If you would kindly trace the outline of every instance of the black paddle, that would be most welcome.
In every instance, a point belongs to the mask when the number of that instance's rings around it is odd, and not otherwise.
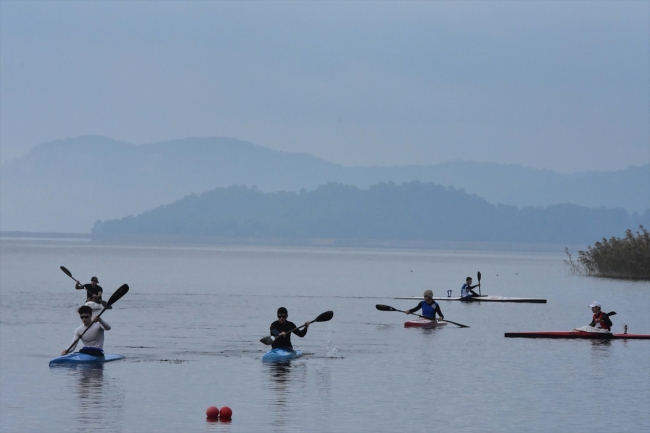
[[[394,308],[390,306],[380,304],[376,304],[376,308],[381,311],[393,311],[400,312],[408,314],[416,315],[417,316],[425,319],[432,320],[431,318],[414,313],[409,313],[408,311],[400,310]],[[462,328],[469,328],[469,326],[465,325],[455,322],[444,319],[439,319],[439,320],[454,324]]]
[[[67,275],[72,279],[79,284],[80,284],[80,282],[72,276],[71,272],[66,268],[64,266],[60,266],[60,269]]]
[[[480,285],[481,277],[481,272],[479,272],[481,271],[477,272],[477,276],[479,288],[479,296],[481,296],[481,283]]]
[[[114,292],[107,302],[107,306],[101,311],[97,317],[101,316],[112,304],[116,302],[126,294],[129,290],[129,286],[126,284],[124,284]],[[91,325],[87,327],[84,331],[69,347],[65,352],[68,353],[77,343],[92,325],[92,322]]]
[[[318,317],[309,323],[322,322],[330,321],[333,317],[333,311],[326,311],[318,316]],[[266,345],[271,345],[277,337],[267,336],[260,339],[260,342]],[[294,331],[298,330],[304,327],[306,325],[302,325],[291,330],[284,334],[289,334]]]

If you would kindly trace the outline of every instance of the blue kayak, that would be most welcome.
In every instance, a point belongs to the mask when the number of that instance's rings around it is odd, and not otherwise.
[[[124,355],[118,354],[107,354],[103,357],[99,357],[82,353],[76,352],[53,359],[49,362],[49,366],[57,365],[76,364],[99,364],[103,363],[117,360],[124,359]]]
[[[303,354],[303,352],[299,350],[289,350],[281,348],[276,348],[269,351],[262,356],[262,361],[267,362],[284,362],[301,357]]]

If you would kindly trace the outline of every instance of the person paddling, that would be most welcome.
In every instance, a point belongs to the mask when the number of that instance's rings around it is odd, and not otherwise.
[[[77,345],[79,336],[83,346],[78,352],[83,353],[95,356],[104,356],[103,350],[104,336],[104,331],[110,330],[111,326],[97,315],[91,319],[92,315],[92,309],[84,305],[77,310],[81,319],[83,324],[74,331],[73,344],[69,349],[64,350],[61,354],[63,356],[75,349]]]
[[[597,301],[593,301],[589,306],[593,313],[592,321],[589,326],[611,331],[612,324],[611,320],[608,315],[601,310],[601,304]]]
[[[422,309],[422,316],[423,316],[431,320],[436,320],[435,317],[437,313],[441,320],[442,318],[444,321],[444,316],[441,311],[439,304],[433,300],[433,292],[430,290],[425,290],[423,296],[424,300],[420,302],[417,306],[411,309],[406,311],[407,314],[410,314]]]
[[[472,289],[478,287],[478,285],[473,285],[472,287],[472,280],[471,276],[466,278],[466,283],[462,286],[461,291],[461,298],[467,298],[476,297],[481,296],[472,290]]]
[[[102,287],[98,285],[98,279],[96,276],[92,276],[90,284],[81,285],[80,280],[75,280],[76,282],[75,289],[80,290],[85,289],[87,293],[86,302],[94,302],[99,304],[103,304],[102,297],[103,291]]]
[[[272,349],[281,348],[289,350],[293,350],[293,347],[291,343],[291,332],[287,334],[287,332],[293,330],[292,333],[294,333],[301,338],[305,336],[307,333],[308,328],[311,322],[305,322],[303,330],[294,329],[298,327],[294,323],[287,320],[288,316],[288,310],[284,307],[280,307],[277,311],[278,320],[272,323],[270,327],[270,335],[276,337],[272,344]]]

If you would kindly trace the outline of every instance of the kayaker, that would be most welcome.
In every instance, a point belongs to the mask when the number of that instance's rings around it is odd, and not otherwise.
[[[601,304],[597,301],[593,301],[589,306],[593,313],[593,317],[590,326],[611,331],[612,322],[608,315],[601,310]]]
[[[270,327],[270,334],[276,338],[272,344],[272,348],[282,348],[290,350],[294,350],[291,343],[291,333],[287,334],[288,331],[291,331],[301,338],[305,336],[307,333],[308,328],[311,322],[305,322],[303,330],[294,329],[298,327],[292,322],[287,320],[288,316],[288,310],[284,307],[280,307],[277,311],[277,316],[278,320],[272,323]]]
[[[92,317],[92,309],[88,306],[83,305],[78,310],[79,316],[83,324],[75,330],[73,340],[74,345],[69,350],[64,350],[61,355],[63,356],[73,351],[76,347],[78,342],[77,339],[82,335],[81,340],[83,347],[78,352],[96,356],[103,356],[104,331],[112,329],[110,325],[98,316]],[[90,328],[84,333],[86,328]]]
[[[466,283],[462,286],[461,291],[461,298],[468,298],[480,296],[480,295],[473,291],[472,289],[478,287],[478,285],[476,285],[472,286],[472,280],[471,276],[466,278]]]
[[[101,286],[98,285],[98,279],[96,276],[92,276],[90,284],[81,285],[80,281],[76,280],[75,289],[79,290],[86,289],[87,295],[86,302],[93,302],[103,304],[102,299],[103,290]]]
[[[433,292],[430,290],[425,290],[423,296],[424,300],[420,302],[417,306],[409,310],[407,310],[407,314],[413,313],[418,310],[422,309],[422,316],[435,321],[436,312],[440,318],[444,320],[444,316],[441,311],[439,304],[433,300]]]

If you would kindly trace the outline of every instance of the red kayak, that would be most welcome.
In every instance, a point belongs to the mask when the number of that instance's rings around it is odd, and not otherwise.
[[[404,323],[404,327],[407,328],[413,327],[418,328],[433,328],[447,325],[447,322],[440,322],[423,318],[417,318],[419,319],[410,320]]]
[[[519,332],[505,333],[505,338],[544,338],[567,339],[650,339],[650,334],[615,334],[607,332],[588,332],[576,330],[571,331],[551,331],[529,332]]]

